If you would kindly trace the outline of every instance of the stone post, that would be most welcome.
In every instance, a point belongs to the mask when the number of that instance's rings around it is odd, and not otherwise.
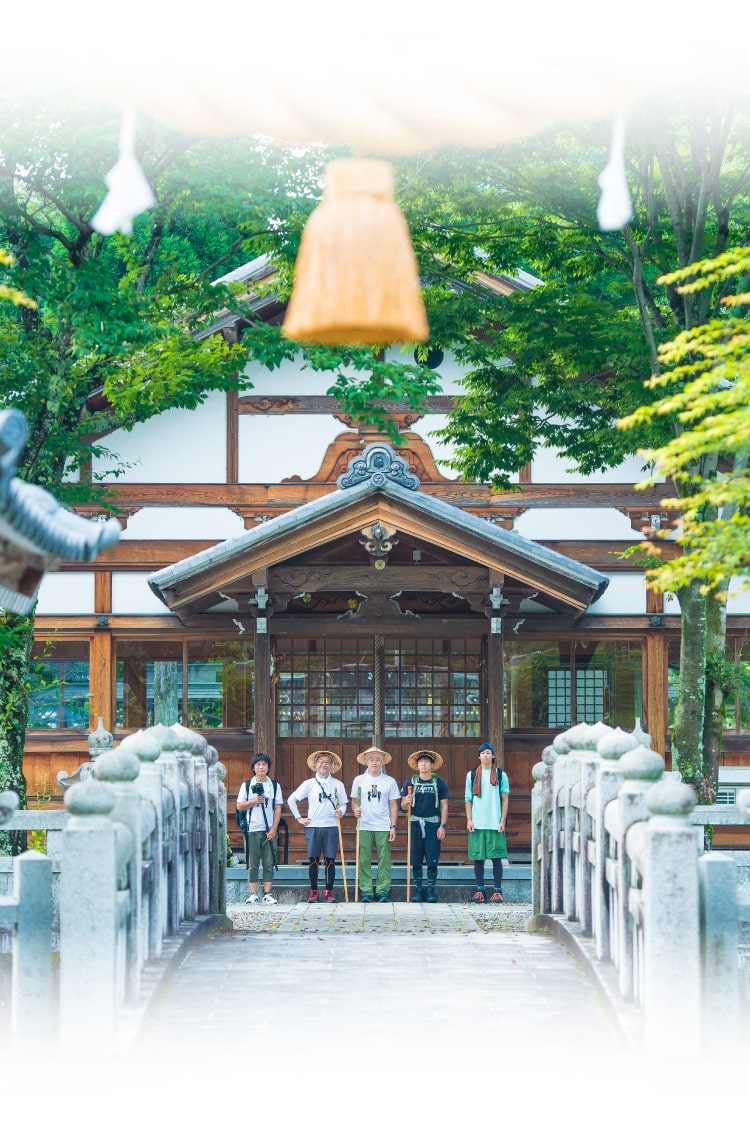
[[[16,922],[13,945],[12,996],[12,1015],[14,1035],[18,1047],[26,1050],[50,1042],[54,1036],[52,977],[52,860],[36,851],[28,851],[14,859],[14,899],[16,903]]]
[[[117,851],[115,826],[109,817],[116,801],[114,790],[102,782],[90,778],[66,791],[65,803],[71,815],[63,835],[63,865],[60,887],[60,1037],[63,1048],[85,1047],[88,1052],[105,1057],[112,1053],[116,1015],[117,907]]]
[[[644,937],[643,949],[645,1041],[647,1052],[696,1053],[700,1047],[701,1013],[701,973],[698,874],[697,861],[698,849],[690,815],[697,799],[692,787],[666,777],[647,791],[645,801],[652,816],[646,826],[647,871],[643,881]]]
[[[567,786],[567,761],[570,750],[564,734],[557,734],[553,740],[552,746],[556,754],[556,759],[552,767],[551,826],[552,851],[551,864],[551,899],[550,912],[561,913],[564,907],[564,875],[563,856],[565,837],[565,821],[566,817],[565,794]]]
[[[103,754],[95,761],[94,772],[95,777],[111,786],[115,796],[115,804],[110,814],[111,819],[127,827],[132,835],[134,849],[126,868],[126,884],[131,897],[126,929],[125,968],[125,1000],[133,1005],[138,999],[140,990],[141,972],[144,961],[144,949],[142,931],[142,845],[144,838],[144,828],[141,795],[135,783],[140,771],[140,762],[135,754],[122,746]]]
[[[219,854],[219,875],[218,902],[212,907],[213,911],[225,915],[227,902],[226,875],[227,812],[227,790],[224,782],[227,772],[226,766],[220,761],[211,769],[216,772],[217,786],[217,843]]]
[[[625,848],[626,835],[630,827],[649,818],[644,794],[664,773],[664,761],[662,757],[645,746],[640,745],[622,756],[618,765],[624,779],[618,798],[605,808],[605,824],[608,834],[616,839],[618,846],[615,868],[615,892],[614,919],[610,916],[610,927],[613,932],[612,940],[621,997],[628,1002],[634,998],[633,962],[634,958],[634,937],[628,914],[628,905],[630,881],[630,866]]]
[[[195,857],[196,912],[201,915],[209,913],[210,820],[209,805],[209,770],[206,754],[208,744],[204,736],[197,732],[192,732],[193,741],[191,752],[193,757],[194,779],[194,798],[193,807],[194,825],[193,846]]]
[[[541,825],[543,816],[542,805],[542,781],[544,777],[545,765],[540,761],[533,765],[531,772],[534,783],[531,794],[531,877],[532,899],[532,915],[536,916],[543,912],[541,908],[543,900],[542,893],[543,858]]]
[[[142,804],[141,818],[143,823],[144,839],[148,844],[146,856],[142,861],[142,871],[146,869],[148,876],[145,886],[147,891],[143,898],[144,918],[143,925],[143,959],[156,959],[161,956],[163,940],[167,925],[167,865],[164,858],[164,826],[161,771],[156,763],[161,751],[160,742],[150,733],[140,730],[122,739],[118,751],[134,754],[139,760],[140,770],[135,782]],[[149,816],[144,809],[144,804],[148,805]],[[147,824],[153,827],[149,835]],[[143,892],[144,884],[142,872],[141,884]]]
[[[698,859],[701,925],[701,951],[703,998],[703,1017],[702,1036],[705,1049],[722,1052],[735,1052],[739,1036],[738,919],[737,892],[737,870],[735,860],[710,851]]]
[[[589,861],[589,843],[592,837],[592,820],[588,810],[588,797],[597,780],[597,770],[600,760],[597,750],[599,741],[611,735],[612,729],[600,721],[592,725],[581,725],[568,732],[566,739],[571,746],[572,757],[578,758],[579,810],[579,847],[577,861],[573,860],[578,869],[575,884],[575,912],[584,934],[591,935],[593,931],[592,886],[592,868]]]
[[[161,774],[163,787],[167,793],[166,801],[164,850],[167,857],[167,913],[166,928],[168,934],[174,935],[178,932],[184,905],[184,886],[182,880],[182,863],[180,845],[181,796],[182,792],[177,759],[176,745],[177,739],[172,729],[162,725],[156,725],[144,731],[158,741],[161,751],[157,763]]]
[[[616,798],[622,785],[623,777],[618,763],[621,756],[638,746],[637,737],[618,728],[600,738],[597,748],[600,759],[597,769],[597,781],[591,797],[592,817],[596,827],[591,895],[592,905],[592,926],[597,958],[601,960],[612,959],[609,885],[606,880],[606,868],[608,853],[608,836],[605,825],[605,810],[608,804]]]
[[[175,724],[170,727],[174,736],[178,774],[181,783],[180,794],[180,846],[182,902],[180,920],[194,920],[197,910],[197,884],[196,839],[195,832],[199,822],[199,814],[196,807],[195,772],[195,764],[192,753],[196,736],[193,731],[186,728],[179,724]]]

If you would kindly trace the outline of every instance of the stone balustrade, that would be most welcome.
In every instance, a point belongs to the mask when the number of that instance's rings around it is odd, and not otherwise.
[[[664,760],[635,735],[600,724],[579,725],[556,737],[533,769],[532,814],[532,902],[535,928],[552,922],[582,940],[580,953],[593,964],[610,970],[624,1011],[635,1010],[643,1043],[649,1051],[695,1051],[707,1045],[731,1045],[738,1033],[739,1000],[737,938],[738,905],[735,861],[716,852],[703,853],[701,820],[695,813],[696,793],[673,773],[665,773]],[[745,803],[750,817],[750,794],[737,800]]]
[[[0,898],[0,923],[13,934],[13,1029],[20,1042],[51,1036],[63,1046],[86,1045],[105,1055],[111,1051],[120,1014],[138,1004],[144,971],[161,957],[165,941],[188,923],[226,913],[225,867],[227,843],[225,768],[202,735],[179,725],[158,725],[125,737],[116,748],[99,740],[95,758],[65,791],[65,812],[17,812],[11,802],[2,808],[5,828],[48,830],[48,856],[31,851],[13,859],[12,892]],[[52,952],[59,947],[59,1009],[52,1016]]]

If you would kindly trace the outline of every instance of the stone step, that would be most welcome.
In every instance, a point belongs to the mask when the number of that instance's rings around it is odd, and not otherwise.
[[[442,866],[438,868],[436,893],[440,901],[453,902],[468,902],[475,889],[473,867],[469,865]],[[307,865],[281,864],[273,879],[273,894],[283,903],[305,900],[309,889]],[[529,863],[504,863],[503,882],[503,893],[506,903],[531,903],[531,867]],[[245,902],[248,892],[246,868],[236,865],[227,869],[227,902]],[[395,901],[406,901],[406,869],[404,865],[394,864],[392,869],[391,899]],[[337,900],[344,901],[344,891],[340,864],[337,863],[334,890]],[[350,901],[354,900],[355,867],[347,862],[347,881]],[[491,891],[491,865],[487,863],[485,869],[485,884]],[[377,872],[373,865],[373,879]]]

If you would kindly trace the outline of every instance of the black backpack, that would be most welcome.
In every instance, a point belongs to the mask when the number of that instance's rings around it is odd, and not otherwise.
[[[237,825],[244,834],[247,834],[247,824],[249,812],[246,810],[241,812],[235,809],[235,819]],[[246,790],[246,795],[249,799],[250,793],[250,786],[255,778],[251,778],[243,782]],[[275,804],[278,787],[277,781],[271,780],[273,787],[273,803]]]

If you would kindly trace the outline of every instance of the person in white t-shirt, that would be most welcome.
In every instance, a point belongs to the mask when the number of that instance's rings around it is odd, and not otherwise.
[[[305,832],[310,890],[308,901],[317,903],[320,899],[318,884],[320,856],[324,856],[325,872],[325,888],[323,892],[323,901],[334,902],[335,859],[338,848],[338,822],[344,815],[347,805],[346,790],[342,782],[330,775],[341,771],[342,759],[335,753],[328,750],[319,750],[310,754],[306,762],[315,775],[301,784],[288,798],[288,805],[295,819],[305,828]],[[307,804],[307,816],[300,815],[298,804],[304,800]]]
[[[366,766],[367,771],[356,777],[350,791],[354,814],[359,820],[359,844],[358,867],[359,886],[363,903],[373,901],[373,889],[371,863],[373,848],[377,855],[377,879],[374,898],[379,902],[388,902],[391,884],[391,846],[395,839],[400,791],[397,781],[384,772],[384,765],[392,761],[390,754],[373,746],[358,755],[357,760],[359,764]]]
[[[279,827],[283,798],[280,786],[270,778],[271,757],[264,753],[257,753],[252,758],[251,765],[254,775],[250,780],[243,782],[237,795],[236,810],[245,813],[245,825],[244,832],[250,893],[245,902],[253,904],[276,904],[277,900],[271,893],[275,862],[274,841]],[[261,863],[264,892],[262,899],[258,895],[258,879]]]

